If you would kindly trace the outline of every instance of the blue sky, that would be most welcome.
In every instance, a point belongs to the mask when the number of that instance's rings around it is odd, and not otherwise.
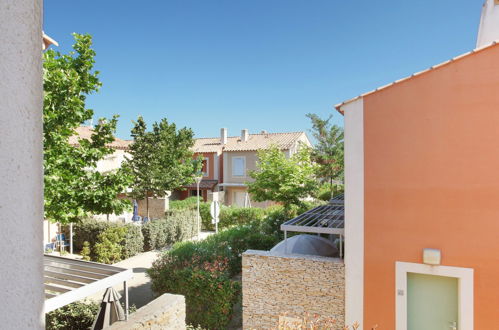
[[[342,125],[342,117],[331,110],[335,104],[473,49],[483,0],[418,0],[378,1],[356,0],[234,0],[102,1],[66,1],[44,0],[44,31],[60,43],[59,51],[67,52],[73,43],[71,32],[89,33],[93,36],[98,71],[103,85],[101,91],[88,99],[88,106],[94,109],[97,118],[120,114],[117,136],[127,139],[134,119],[141,114],[149,124],[165,117],[181,126],[192,127],[197,137],[218,136],[220,127],[227,127],[230,135],[238,135],[244,127],[255,133],[264,130],[272,132],[309,130],[310,124],[305,113],[314,112],[324,117],[335,113],[335,122]]]

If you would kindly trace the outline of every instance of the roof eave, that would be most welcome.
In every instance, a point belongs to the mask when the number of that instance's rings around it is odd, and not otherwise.
[[[347,100],[341,103],[335,105],[334,107],[340,114],[344,115],[344,110],[341,110],[343,106],[363,98],[364,97],[377,92],[385,89],[401,82],[411,79],[415,77],[434,70],[435,69],[442,67],[457,60],[459,60],[468,56],[479,52],[486,49],[490,48],[498,43],[496,40],[491,43],[483,46],[457,56],[451,59],[430,67],[427,69],[414,73],[411,75],[400,79],[393,82],[377,88],[353,98]]]

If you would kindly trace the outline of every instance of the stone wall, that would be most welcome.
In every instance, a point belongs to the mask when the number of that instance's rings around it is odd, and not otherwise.
[[[186,317],[185,310],[185,299],[183,295],[164,294],[138,310],[134,313],[130,314],[129,319],[125,322],[120,322],[114,323],[111,327],[105,328],[111,330],[133,330],[137,329],[172,330],[182,330],[186,329],[185,318]]]
[[[169,207],[168,198],[155,198],[149,197],[149,214],[151,219],[162,218],[165,216],[165,212]],[[138,206],[138,214],[143,217],[147,217],[147,201],[144,199],[140,200],[137,200]]]
[[[242,263],[243,271],[243,329],[263,329],[276,328],[284,318],[288,320],[300,319],[307,313],[311,315],[317,314],[324,318],[334,318],[337,329],[343,329],[344,323],[344,301],[345,297],[344,282],[344,263],[339,259],[315,256],[295,255],[285,255],[264,251],[248,250],[243,255]]]

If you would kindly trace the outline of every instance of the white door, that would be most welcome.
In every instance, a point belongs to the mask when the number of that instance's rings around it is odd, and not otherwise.
[[[233,195],[233,204],[240,207],[245,207],[246,193],[245,191],[235,191]]]

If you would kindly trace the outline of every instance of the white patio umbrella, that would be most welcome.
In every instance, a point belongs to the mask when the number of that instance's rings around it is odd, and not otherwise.
[[[313,235],[301,234],[289,238],[280,242],[276,245],[269,251],[273,252],[277,252],[285,254],[296,254],[315,255],[329,257],[338,257],[338,251],[334,243],[326,239],[319,236]]]
[[[103,298],[100,309],[91,329],[94,330],[100,330],[118,321],[125,321],[125,313],[120,303],[121,296],[116,290],[110,287],[105,291]]]

